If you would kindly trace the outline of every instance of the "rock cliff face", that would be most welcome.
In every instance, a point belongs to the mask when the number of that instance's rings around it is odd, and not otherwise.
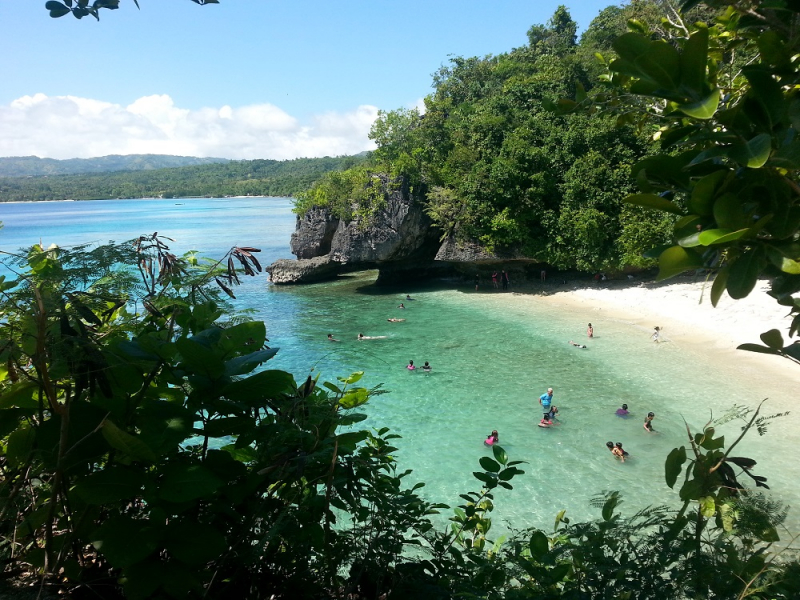
[[[476,269],[490,271],[512,261],[519,264],[533,262],[518,256],[500,256],[490,253],[475,243],[457,243],[451,236],[441,242],[441,232],[424,212],[422,204],[410,194],[407,184],[389,181],[383,177],[384,206],[371,217],[368,224],[359,219],[345,220],[337,218],[326,208],[314,208],[297,220],[296,230],[291,239],[291,250],[299,260],[280,260],[267,267],[272,282],[279,284],[314,282],[332,278],[339,273],[378,268],[379,272],[378,284],[396,283],[434,276],[474,276]]]
[[[291,239],[291,251],[298,257],[297,261],[285,260],[277,261],[267,268],[274,283],[299,283],[329,278],[340,272],[389,267],[398,279],[397,273],[419,268],[432,262],[439,248],[440,233],[423,210],[421,204],[412,197],[405,183],[392,185],[384,178],[384,207],[372,216],[368,224],[359,219],[347,221],[336,218],[325,208],[314,208],[298,219],[296,230]]]

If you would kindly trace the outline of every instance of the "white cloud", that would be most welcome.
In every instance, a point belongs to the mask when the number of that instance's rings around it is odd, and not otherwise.
[[[33,155],[58,159],[123,154],[149,153],[241,159],[266,158],[280,160],[302,157],[349,155],[375,148],[368,138],[369,130],[377,115],[377,107],[365,105],[346,113],[330,112],[314,116],[306,124],[275,105],[263,104],[236,107],[228,106],[191,110],[177,107],[169,95],[155,95],[143,97],[126,106],[91,99],[68,96],[49,97],[42,94],[21,97],[0,108],[0,156],[20,156]]]

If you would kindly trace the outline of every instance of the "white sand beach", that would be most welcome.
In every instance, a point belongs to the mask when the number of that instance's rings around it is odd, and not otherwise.
[[[760,282],[749,296],[740,300],[734,300],[724,294],[715,308],[709,298],[711,282],[696,281],[687,277],[664,282],[608,281],[603,283],[545,288],[545,295],[513,294],[518,301],[532,301],[553,304],[578,312],[600,332],[606,320],[625,322],[648,339],[657,325],[661,328],[660,343],[678,344],[687,351],[701,353],[705,359],[730,367],[751,379],[764,382],[764,397],[774,394],[774,390],[800,390],[800,365],[782,357],[737,350],[737,346],[744,343],[762,344],[759,335],[771,329],[778,329],[788,344],[788,331],[791,321],[787,310],[766,293],[769,288],[768,282]],[[797,406],[772,406],[774,408],[790,410]]]

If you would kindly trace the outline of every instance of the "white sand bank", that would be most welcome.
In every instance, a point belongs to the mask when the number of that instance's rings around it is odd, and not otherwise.
[[[542,295],[514,294],[520,300],[525,297],[578,312],[594,325],[596,334],[602,335],[603,322],[607,320],[626,323],[648,340],[656,325],[662,328],[661,343],[679,344],[682,349],[704,355],[702,359],[725,365],[751,380],[764,382],[764,397],[793,389],[800,390],[800,366],[786,358],[736,350],[739,343],[761,343],[760,334],[771,329],[778,329],[788,344],[788,331],[791,321],[786,307],[780,306],[767,292],[769,285],[762,281],[746,299],[734,300],[724,294],[716,308],[712,306],[709,297],[711,285],[702,281],[688,281],[676,282],[604,282],[596,286],[591,285],[557,288]],[[796,410],[797,406],[776,406],[771,408]]]

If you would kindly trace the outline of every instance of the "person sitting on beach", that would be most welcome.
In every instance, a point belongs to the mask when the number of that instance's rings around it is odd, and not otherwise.
[[[491,433],[484,442],[484,444],[488,446],[492,446],[497,443],[499,442],[499,435],[497,431],[498,430],[493,430]]]
[[[339,340],[334,338],[332,334],[328,334],[327,337],[328,341],[337,342],[341,341]]]
[[[407,369],[411,371],[415,370],[416,368],[414,365],[413,360],[410,360],[408,366],[407,364]]]
[[[587,335],[589,338],[593,338],[593,327],[591,323],[589,323],[588,326],[587,331]]]
[[[656,326],[652,335],[651,334],[651,339],[656,343],[660,342],[659,341],[660,334],[661,328],[658,326]]]
[[[584,349],[588,348],[587,347],[586,345],[582,345],[571,340],[568,342],[573,346]]]
[[[615,414],[620,417],[624,417],[628,416],[629,412],[628,409],[628,405],[623,403],[621,408],[617,409]]]
[[[401,303],[397,308],[401,309],[405,309],[404,303]]]
[[[424,366],[423,364],[422,370],[425,372],[431,372],[431,366],[430,366],[428,361],[425,361]]]
[[[621,442],[617,442],[614,447],[612,451],[615,457],[620,458],[621,462],[625,462],[625,458],[628,456],[628,452],[623,449]]]
[[[655,431],[652,425],[652,420],[653,420],[655,416],[653,412],[649,412],[647,416],[645,418],[643,428],[649,432],[655,432]]]
[[[387,321],[392,322],[403,322],[407,319],[395,318],[388,318]]]

